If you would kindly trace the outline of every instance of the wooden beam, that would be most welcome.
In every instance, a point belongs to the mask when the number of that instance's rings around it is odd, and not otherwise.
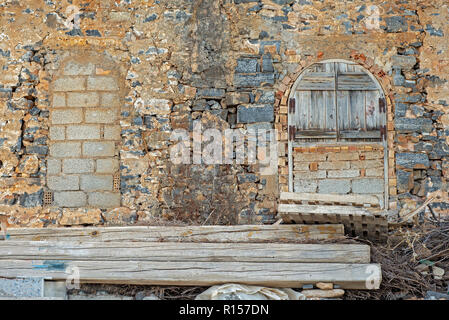
[[[336,284],[345,289],[378,289],[381,279],[381,272],[380,265],[374,264],[299,263],[260,263],[238,262],[191,262],[187,263],[171,262],[123,261],[63,261],[58,264],[52,264],[43,260],[34,261],[18,260],[0,260],[0,277],[48,277],[55,281],[66,280],[69,274],[65,271],[78,268],[81,283],[102,283],[148,285],[207,286],[228,283],[236,283],[274,287],[285,287],[298,288],[306,284],[314,284],[318,282],[327,282]]]
[[[379,206],[380,201],[376,196],[372,195],[346,195],[330,194],[308,193],[300,193],[282,192],[280,195],[280,201],[310,201],[334,203],[341,203],[354,204],[363,206],[364,205]]]
[[[113,261],[178,262],[252,262],[293,263],[370,263],[370,249],[368,245],[350,244],[284,244],[262,243],[181,243],[160,242],[156,243],[150,242],[91,242],[35,241],[0,241],[0,260],[75,260],[92,261],[96,260]]]
[[[248,242],[286,242],[310,240],[320,240],[341,238],[344,234],[344,227],[341,225],[323,225],[319,226],[299,225],[249,225],[227,226],[188,226],[184,227],[166,226],[113,227],[60,228],[28,228],[8,229],[9,240],[29,240],[33,241],[42,240],[71,241],[129,241],[166,242],[215,242],[219,243]]]
[[[363,208],[352,207],[350,206],[346,206],[328,205],[330,206],[322,205],[308,205],[286,204],[280,204],[278,207],[278,211],[281,213],[290,213],[313,214],[340,215],[354,215],[361,216],[368,215],[373,215],[373,213]]]

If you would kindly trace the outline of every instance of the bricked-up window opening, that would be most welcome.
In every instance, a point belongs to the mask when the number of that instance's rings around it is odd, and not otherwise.
[[[370,194],[378,197],[382,207],[388,206],[388,163],[386,117],[386,102],[383,90],[376,78],[361,66],[351,62],[340,60],[331,60],[313,64],[302,72],[291,89],[288,104],[288,149],[289,183],[288,188],[290,192],[334,194]]]
[[[50,150],[47,162],[47,188],[53,192],[53,205],[60,207],[84,207],[107,208],[120,206],[120,192],[115,188],[114,175],[119,168],[118,145],[120,138],[119,111],[120,107],[120,91],[119,78],[114,70],[114,66],[105,59],[84,55],[80,57],[72,57],[61,64],[61,69],[52,81],[52,106],[50,112]]]

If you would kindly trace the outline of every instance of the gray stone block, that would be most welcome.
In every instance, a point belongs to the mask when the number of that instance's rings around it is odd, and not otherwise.
[[[53,90],[56,91],[81,91],[85,89],[85,78],[81,77],[63,77],[55,80],[53,84]]]
[[[245,123],[266,122],[270,122],[274,121],[274,109],[272,105],[253,105],[249,107],[242,106],[238,106],[237,113],[237,123]]]
[[[83,175],[82,177],[81,175],[81,180],[80,184],[81,190],[88,191],[112,191],[113,183],[113,179],[112,175]]]
[[[275,79],[274,73],[266,73],[248,74],[244,74],[236,73],[234,76],[234,86],[239,87],[259,87],[265,84],[274,84],[274,77]]]
[[[323,180],[319,181],[319,185],[318,190],[319,193],[332,194],[330,193],[342,194],[346,194],[350,192],[351,190],[351,180],[347,179],[325,179],[327,180]]]
[[[112,123],[116,121],[117,119],[118,113],[116,109],[110,109],[112,108],[104,109],[99,109],[95,108],[97,109],[87,109],[85,113],[86,123]]]
[[[53,96],[53,107],[62,107],[66,106],[65,94],[63,93],[54,93]]]
[[[83,114],[81,109],[71,109],[73,110],[64,109],[60,110],[56,109],[51,111],[51,122],[53,125],[58,124],[69,124],[78,123],[82,122],[83,118]]]
[[[364,179],[354,179],[352,182],[352,191],[353,193],[362,194],[372,194],[383,193],[384,191],[384,183],[385,185],[384,179],[376,179],[366,178]]]
[[[109,91],[115,91],[119,89],[116,79],[112,77],[102,76],[98,76],[94,77],[88,77],[87,82],[87,90]]]
[[[405,70],[408,70],[412,68],[416,65],[417,61],[415,57],[414,56],[396,55],[392,57],[392,59],[393,65],[397,66]]]
[[[421,132],[428,133],[432,132],[433,128],[433,123],[431,119],[421,118],[396,118],[395,121],[395,127],[397,131],[402,132]]]
[[[260,71],[259,68],[258,60],[254,58],[243,58],[237,60],[237,65],[235,71],[237,73],[256,73]]]
[[[67,106],[70,107],[89,107],[98,106],[99,104],[99,98],[100,100],[98,93],[94,92],[71,92],[67,94]]]
[[[65,127],[63,126],[52,126],[51,128],[50,126],[49,136],[52,141],[63,140],[65,140]]]
[[[428,155],[421,153],[397,153],[396,156],[396,163],[398,166],[410,169],[420,169],[429,168],[430,166]]]
[[[71,76],[82,75],[90,75],[94,72],[95,68],[95,65],[91,63],[81,63],[74,61],[70,61],[65,65],[64,70],[64,74],[67,75]]]
[[[50,146],[50,155],[53,157],[60,158],[75,157],[79,157],[81,154],[81,143],[79,142],[57,142],[59,143],[55,143]]]
[[[386,17],[385,19],[387,32],[394,33],[400,32],[404,32],[408,31],[408,25],[406,20],[405,17],[401,16],[394,16],[390,17]]]
[[[81,191],[65,191],[61,192],[55,192],[54,195],[54,203],[56,206],[63,207],[79,207],[86,206],[87,202],[87,197],[85,193]]]
[[[44,297],[44,282],[43,278],[20,278],[14,279],[0,278],[0,297],[20,297],[37,298]]]
[[[93,159],[64,159],[63,162],[63,172],[67,174],[75,174],[86,173],[90,173],[94,172],[95,164]]]
[[[59,174],[61,171],[61,161],[57,159],[48,159],[47,162],[47,174]]]
[[[220,99],[224,97],[225,95],[225,91],[224,89],[214,88],[202,88],[198,90],[196,96],[201,99],[203,98],[208,99]]]
[[[119,107],[120,105],[120,98],[118,94],[117,93],[113,93],[109,92],[107,93],[102,93],[101,96],[101,106],[104,107]]]
[[[83,154],[84,156],[93,157],[110,157],[114,156],[115,150],[115,146],[114,142],[84,142],[83,145]]]
[[[100,139],[100,126],[96,125],[71,125],[67,126],[67,139],[70,140],[89,140]]]
[[[60,176],[48,176],[47,179],[47,185],[49,189],[57,191],[72,191],[79,190],[79,177],[75,175],[64,175]]]
[[[358,170],[331,170],[327,172],[328,179],[329,178],[350,178],[359,177],[360,175],[360,171]]]
[[[311,193],[315,193],[317,189],[318,183],[316,180],[299,180],[294,182],[294,192],[300,192]]]
[[[119,168],[119,163],[118,159],[99,159],[97,160],[96,161],[96,172],[99,173],[112,173],[116,172]]]
[[[89,194],[89,205],[100,208],[101,208],[121,207],[120,206],[121,197],[119,193],[105,192],[94,192]]]

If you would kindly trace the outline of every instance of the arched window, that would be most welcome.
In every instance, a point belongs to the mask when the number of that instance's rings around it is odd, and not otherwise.
[[[349,141],[356,140],[381,141],[385,138],[386,106],[383,91],[375,79],[360,66],[349,62],[340,62],[326,62],[314,64],[303,72],[293,87],[289,103],[289,138],[310,141],[320,140],[325,141]]]

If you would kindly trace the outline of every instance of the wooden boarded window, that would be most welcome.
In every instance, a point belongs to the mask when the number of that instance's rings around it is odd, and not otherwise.
[[[297,83],[290,101],[290,138],[313,140],[322,139],[326,140],[349,141],[357,140],[380,141],[385,138],[385,100],[381,88],[361,66],[347,62],[328,62],[315,64],[307,69],[301,76]]]

